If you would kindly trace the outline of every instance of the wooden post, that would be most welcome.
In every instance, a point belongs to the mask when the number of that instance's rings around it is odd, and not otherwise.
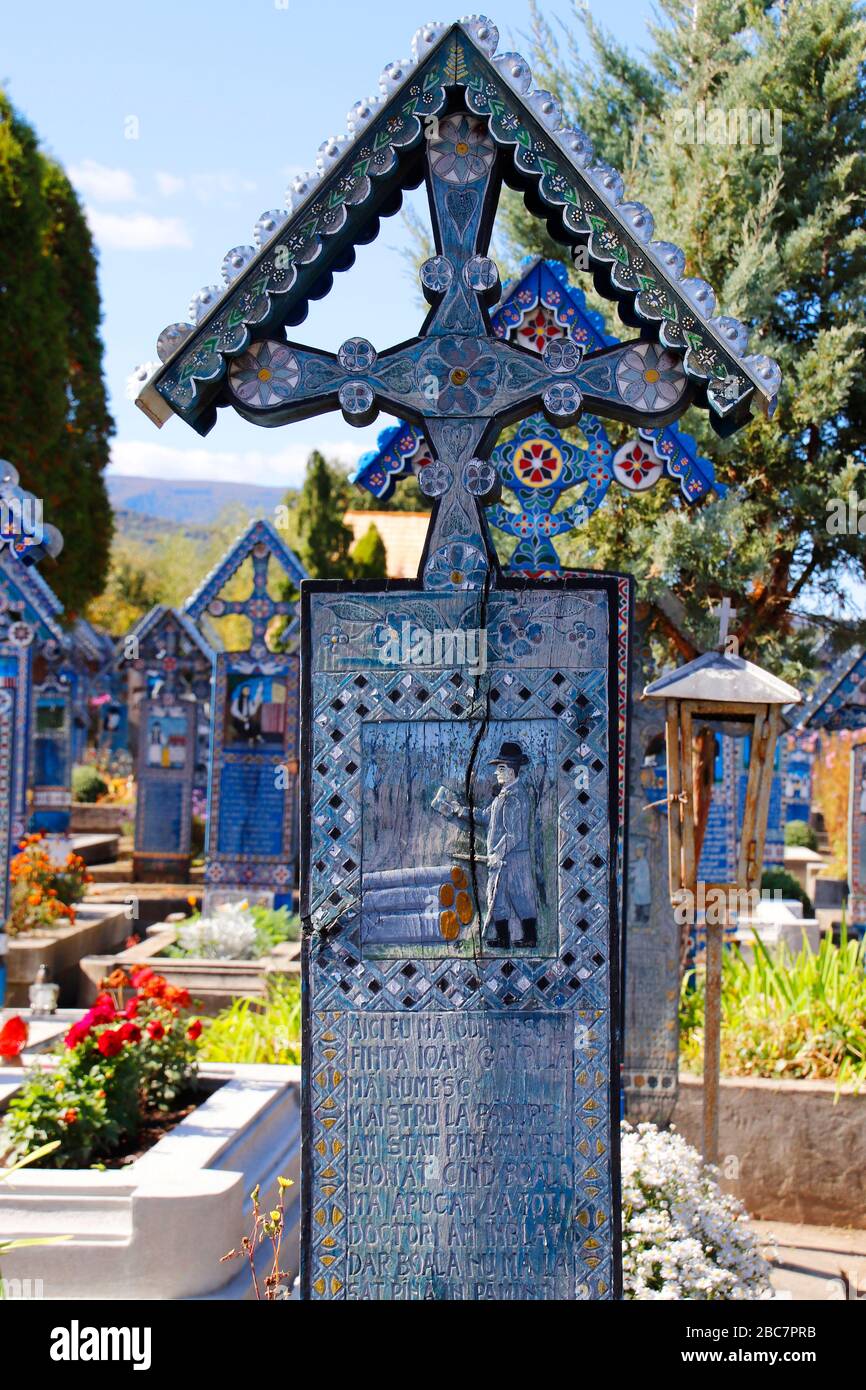
[[[724,933],[729,918],[726,906],[720,913],[719,923],[706,923],[706,959],[703,1096],[703,1156],[705,1164],[717,1164],[719,1159],[719,1112],[722,958]]]

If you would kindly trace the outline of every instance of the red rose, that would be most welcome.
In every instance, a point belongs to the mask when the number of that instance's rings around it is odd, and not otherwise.
[[[114,1022],[116,1013],[113,1003],[108,996],[103,995],[99,997],[90,1010],[86,1013],[82,1022],[89,1026]]]
[[[83,1019],[73,1024],[67,1033],[65,1039],[66,1046],[71,1049],[75,1047],[89,1036],[90,1030],[89,1024]]]
[[[196,1019],[187,1027],[187,1037],[192,1041],[197,1040],[201,1034],[202,1030],[202,1023],[200,1019]]]
[[[133,1019],[137,1016],[139,1005],[139,1001],[134,997],[127,1005],[124,1011],[124,1017],[127,1019]]]
[[[18,1056],[26,1044],[28,1037],[28,1026],[20,1016],[14,1014],[0,1029],[0,1057],[10,1059]]]
[[[121,1035],[121,1030],[107,1030],[100,1035],[98,1042],[98,1046],[99,1050],[104,1057],[108,1059],[112,1058],[118,1055],[122,1049],[124,1040]]]
[[[153,977],[154,973],[152,969],[148,967],[144,968],[135,972],[131,976],[131,980],[134,987],[138,988],[144,984]]]
[[[165,1030],[163,1025],[158,1019],[153,1019],[147,1025],[147,1031],[151,1039],[155,1041],[163,1040],[165,1034]]]
[[[131,1022],[125,1022],[119,1030],[122,1041],[136,1044],[141,1041],[141,1031],[139,1027]]]

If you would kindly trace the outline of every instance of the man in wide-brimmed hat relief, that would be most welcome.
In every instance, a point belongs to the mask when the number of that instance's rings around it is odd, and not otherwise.
[[[538,902],[530,848],[530,838],[534,799],[520,774],[530,761],[518,742],[505,740],[501,745],[498,755],[491,760],[500,788],[487,813],[478,818],[487,820],[487,893],[488,905],[483,928],[487,944],[498,947],[535,947],[537,943]],[[512,944],[509,932],[512,921],[520,922],[521,934]]]

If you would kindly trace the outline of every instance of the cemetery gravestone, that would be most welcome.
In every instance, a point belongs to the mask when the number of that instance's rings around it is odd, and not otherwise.
[[[196,754],[197,710],[195,701],[173,698],[168,692],[162,700],[145,700],[140,707],[133,879],[160,882],[188,882],[191,852],[192,796]]]
[[[72,693],[68,683],[56,675],[50,675],[35,691],[33,724],[31,829],[49,834],[65,835],[69,828],[72,799],[71,787],[72,771]]]
[[[626,1118],[633,1123],[648,1121],[665,1126],[670,1120],[678,1095],[678,1021],[681,972],[681,930],[674,917],[669,898],[664,759],[664,720],[658,708],[633,698],[629,762],[628,879],[625,897],[626,937],[623,1079]],[[635,627],[632,660],[632,692],[643,690],[652,665],[648,647],[648,628],[645,620]]]
[[[648,804],[664,798],[664,725],[662,716],[648,704],[635,705],[630,760],[626,769],[626,724],[622,715],[618,748],[621,864],[625,864],[627,789],[631,794],[628,834],[628,883],[619,885],[626,937],[622,991],[624,1003],[623,1082],[626,1115],[634,1121],[668,1122],[676,1102],[678,1073],[677,1044],[680,976],[680,933],[670,905],[667,880],[666,821],[661,807],[650,812]],[[522,421],[513,436],[492,450],[504,497],[486,508],[487,523],[515,542],[506,569],[541,577],[563,572],[555,542],[586,522],[604,502],[611,484],[642,493],[666,475],[678,482],[679,496],[692,503],[716,485],[711,463],[698,454],[692,440],[675,426],[641,432],[615,453],[602,420],[582,415],[577,439],[567,439],[540,414]],[[539,354],[552,340],[569,338],[587,349],[601,349],[618,341],[605,333],[602,317],[587,307],[581,290],[570,284],[563,264],[534,259],[507,288],[490,321],[495,335]],[[396,481],[414,469],[419,476],[432,460],[420,428],[405,423],[381,432],[378,450],[362,457],[353,479],[379,496],[391,496]],[[652,675],[644,627],[630,657],[628,587],[620,581],[619,702],[623,712],[628,700],[628,669],[633,665],[632,689],[641,690]],[[657,744],[661,751],[660,776],[644,752]]]
[[[268,629],[276,618],[289,618],[296,628],[296,602],[273,598],[270,589],[277,576],[296,588],[305,576],[302,566],[271,525],[263,520],[254,522],[184,607],[192,619],[238,617],[248,620],[251,635],[249,649],[218,653],[212,710],[210,773],[205,880],[208,905],[227,894],[261,898],[291,905],[297,850],[297,788],[299,728],[299,658],[296,651],[274,652],[268,647]],[[244,599],[230,600],[220,595],[249,558],[253,569],[252,592]]]
[[[260,248],[236,248],[226,259],[227,292],[201,292],[198,325],[172,325],[159,340],[164,363],[137,398],[158,423],[172,410],[206,433],[221,402],[258,424],[275,425],[339,407],[350,422],[365,425],[382,408],[422,426],[432,454],[421,485],[436,506],[418,583],[348,588],[315,582],[302,588],[305,835],[302,892],[305,921],[303,1291],[313,1298],[619,1296],[617,780],[617,583],[599,576],[535,581],[500,574],[480,510],[499,484],[488,454],[504,425],[541,410],[554,425],[574,424],[583,410],[660,429],[698,399],[724,434],[743,424],[756,391],[771,409],[779,374],[773,362],[745,357],[745,330],[733,321],[711,329],[712,291],[682,280],[683,256],[675,247],[648,252],[653,220],[646,209],[622,203],[619,175],[590,165],[591,150],[580,132],[562,132],[558,103],[547,93],[530,93],[531,74],[518,54],[495,57],[498,33],[485,18],[419,30],[413,64],[386,70],[382,103],[357,103],[350,141],[323,145],[319,178],[300,190],[296,215],[266,214]],[[572,342],[551,342],[540,357],[492,337],[485,306],[498,296],[497,271],[485,253],[503,176],[531,195],[565,245],[585,244],[598,284],[666,347],[636,342],[584,355]],[[418,338],[378,354],[366,339],[348,338],[336,356],[286,341],[284,324],[301,322],[308,297],[327,292],[332,274],[424,171],[438,252],[420,270],[431,310]]]
[[[786,824],[795,821],[809,822],[811,813],[812,787],[812,766],[817,738],[814,733],[795,733],[787,734],[784,740],[787,751],[785,765],[785,785],[784,790],[786,814]]]
[[[17,785],[22,784],[25,777],[22,754],[27,742],[17,737],[19,729],[28,727],[26,697],[29,685],[29,654],[27,648],[17,648],[0,641],[0,923],[5,922],[9,907],[8,872],[10,857],[22,827],[15,814]]]
[[[849,883],[848,916],[849,925],[860,935],[866,933],[866,743],[858,743],[851,749],[851,774],[849,804]]]
[[[210,698],[215,652],[188,617],[160,604],[141,619],[117,647],[117,665],[138,679],[136,780],[137,792],[132,878],[139,881],[188,883],[191,857],[192,803],[199,758],[199,715]]]
[[[59,650],[64,635],[57,621],[58,603],[32,566],[27,566],[7,547],[0,551],[0,703],[3,709],[0,724],[0,899],[8,907],[8,868],[10,854],[27,829],[27,797],[34,698],[33,681],[33,655],[37,645],[50,652]]]

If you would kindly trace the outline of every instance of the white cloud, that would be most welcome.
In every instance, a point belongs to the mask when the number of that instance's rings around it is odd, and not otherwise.
[[[182,192],[185,186],[185,181],[183,178],[164,171],[157,171],[155,175],[155,179],[160,195],[164,197],[172,197]]]
[[[208,172],[198,172],[185,177],[162,170],[155,173],[156,186],[161,196],[168,198],[186,192],[201,204],[208,205],[217,202],[228,202],[254,194],[257,186],[255,181],[231,169]]]
[[[255,182],[231,170],[224,170],[211,173],[201,173],[191,175],[189,182],[192,193],[201,202],[206,204],[221,200],[229,200],[254,193],[257,186]]]
[[[128,202],[135,201],[137,196],[134,179],[130,172],[121,168],[112,168],[101,164],[93,160],[87,159],[69,169],[70,179],[79,192],[89,199],[99,202]]]
[[[245,483],[266,486],[296,487],[302,483],[308,457],[314,446],[299,441],[267,454],[259,450],[217,451],[206,448],[185,448],[141,441],[116,441],[112,446],[110,472],[119,475],[181,480]],[[328,458],[337,459],[345,464],[355,465],[365,446],[348,439],[321,442],[315,446]]]
[[[189,249],[193,243],[184,222],[178,218],[160,218],[147,213],[121,214],[107,213],[88,207],[87,212],[89,224],[94,237],[101,247],[109,249],[132,250],[155,250],[173,248]]]

